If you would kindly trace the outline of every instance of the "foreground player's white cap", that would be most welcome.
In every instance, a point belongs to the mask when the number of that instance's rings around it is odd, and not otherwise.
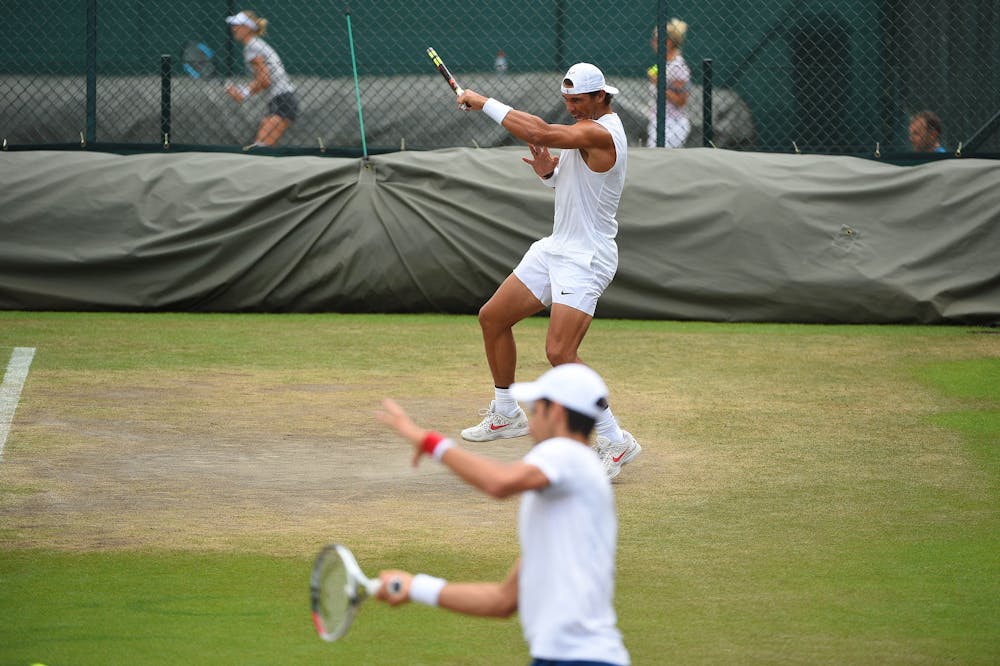
[[[600,69],[589,63],[578,63],[569,68],[563,80],[569,80],[573,85],[569,87],[562,85],[561,90],[563,94],[582,94],[602,90],[610,94],[615,95],[619,93],[619,89],[606,84],[605,77]]]
[[[243,12],[239,12],[237,15],[229,16],[226,19],[227,24],[232,25],[242,25],[255,30],[258,28],[258,24]]]
[[[589,417],[596,419],[607,406],[608,390],[603,380],[593,369],[581,364],[563,364],[549,370],[534,382],[516,382],[510,386],[511,395],[518,401],[530,402],[544,398]]]

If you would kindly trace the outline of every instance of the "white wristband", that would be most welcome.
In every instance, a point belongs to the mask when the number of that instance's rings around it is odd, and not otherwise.
[[[249,86],[239,86],[237,89],[240,94],[243,100],[245,100],[251,95]]]
[[[500,125],[506,116],[513,108],[493,98],[489,98],[484,105],[483,112]]]
[[[417,573],[412,579],[409,592],[409,597],[413,601],[432,606],[438,606],[438,598],[443,587],[447,584],[446,580],[424,574]]]
[[[455,446],[454,440],[449,439],[444,439],[435,446],[432,456],[436,461],[440,462],[445,452]]]

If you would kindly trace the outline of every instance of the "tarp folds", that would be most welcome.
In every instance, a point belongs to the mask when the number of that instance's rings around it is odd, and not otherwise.
[[[531,242],[551,230],[553,195],[520,160],[527,150],[511,147],[392,153],[363,159],[253,156],[197,153],[123,156],[82,152],[9,152],[0,159],[0,308],[29,310],[169,310],[239,312],[475,312],[512,269]],[[758,154],[705,149],[676,150],[631,149],[627,185],[619,215],[619,272],[598,306],[598,316],[726,321],[998,324],[1000,316],[1000,164],[963,158],[904,168],[851,157]]]

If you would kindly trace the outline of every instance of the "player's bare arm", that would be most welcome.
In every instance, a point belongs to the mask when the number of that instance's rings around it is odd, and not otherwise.
[[[438,606],[457,612],[470,615],[488,617],[508,617],[517,611],[518,603],[518,582],[520,561],[518,560],[503,581],[498,583],[486,582],[463,583],[459,582],[448,582],[441,590],[437,600]],[[394,606],[408,602],[413,575],[407,572],[398,570],[387,570],[380,572],[379,577],[384,583],[377,594],[378,598],[386,601]],[[398,592],[392,592],[389,581],[400,581],[401,585]]]
[[[458,476],[474,487],[496,498],[505,498],[529,490],[543,488],[549,484],[549,480],[539,468],[521,461],[508,463],[491,460],[457,447],[446,449],[439,459]],[[388,399],[383,402],[383,411],[377,413],[378,419],[390,426],[413,445],[413,465],[417,464],[422,456],[427,455],[428,436],[441,440],[440,436],[417,425],[397,403]]]
[[[509,617],[518,610],[518,582],[520,560],[511,569],[504,581],[497,583],[449,583],[441,591],[438,601],[439,606],[458,612],[471,615],[490,617]]]
[[[505,115],[502,126],[513,135],[531,145],[565,149],[580,149],[586,163],[593,171],[604,172],[614,165],[616,157],[613,139],[609,132],[591,119],[581,115],[580,107],[591,98],[580,95],[566,95],[564,98],[569,112],[577,118],[577,122],[571,125],[555,124],[546,123],[542,118],[513,108]],[[489,98],[471,90],[465,90],[457,99],[459,106],[464,104],[470,110],[482,110]]]
[[[548,479],[538,467],[519,460],[509,463],[501,462],[482,457],[462,448],[455,447],[446,451],[441,459],[455,474],[474,487],[493,497],[501,499],[516,495],[528,490],[534,490],[546,487],[549,483]]]

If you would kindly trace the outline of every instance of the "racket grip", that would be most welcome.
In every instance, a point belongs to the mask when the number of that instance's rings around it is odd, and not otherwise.
[[[368,580],[363,583],[369,595],[374,596],[385,587],[388,594],[393,595],[398,594],[402,589],[403,585],[401,579],[394,577],[383,584],[382,580],[378,578]]]

